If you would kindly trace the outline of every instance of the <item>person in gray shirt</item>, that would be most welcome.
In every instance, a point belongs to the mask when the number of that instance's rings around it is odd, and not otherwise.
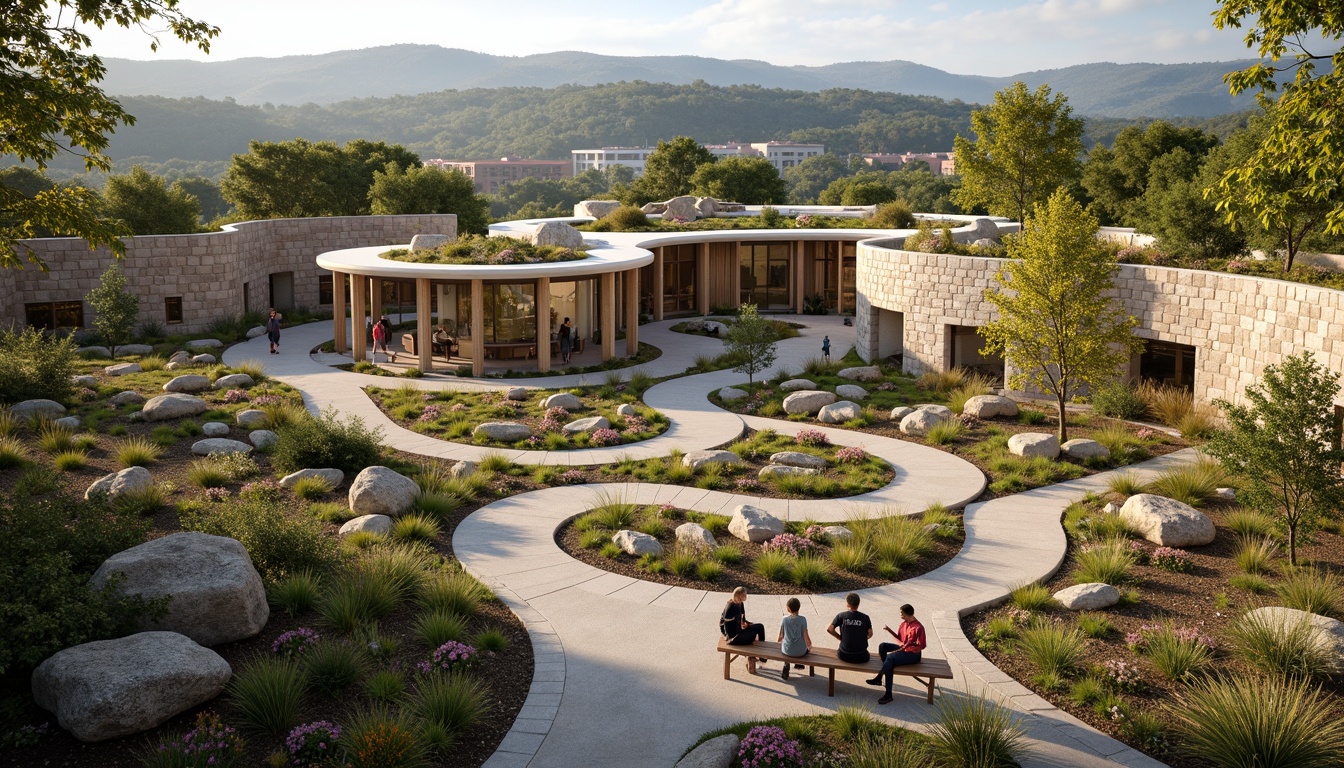
[[[800,601],[796,598],[791,598],[786,602],[787,613],[781,620],[778,641],[782,642],[781,651],[785,656],[803,657],[811,651],[812,642],[808,632],[806,618],[799,615]],[[781,676],[785,680],[789,680],[790,670],[790,665],[785,663]],[[803,665],[795,665],[801,669]]]

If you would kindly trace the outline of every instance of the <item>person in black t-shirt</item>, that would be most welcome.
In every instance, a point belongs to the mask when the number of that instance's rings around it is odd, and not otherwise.
[[[752,645],[756,640],[764,641],[765,637],[763,624],[749,622],[745,616],[746,588],[739,586],[733,591],[732,598],[726,604],[721,617],[720,625],[721,631],[731,645]],[[764,659],[748,657],[748,673],[756,674],[756,663],[765,663]]]
[[[868,615],[857,610],[861,598],[855,593],[849,593],[846,597],[847,611],[837,614],[826,631],[841,642],[836,654],[840,660],[852,663],[866,663],[870,657],[866,644],[873,634],[872,623]]]

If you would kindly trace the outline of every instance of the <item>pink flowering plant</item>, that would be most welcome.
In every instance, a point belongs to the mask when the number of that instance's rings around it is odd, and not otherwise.
[[[443,671],[454,672],[467,669],[475,665],[479,659],[479,654],[476,648],[470,645],[456,641],[448,641],[435,650],[432,656],[432,661],[421,662],[418,668],[421,673],[428,673],[434,671]]]
[[[239,495],[243,498],[264,501],[277,501],[281,495],[281,489],[277,481],[269,478],[246,483],[239,491]]]
[[[225,392],[224,399],[224,403],[232,404],[249,401],[249,397],[247,392],[241,389],[230,389]]]
[[[300,655],[309,648],[320,640],[320,635],[310,628],[302,627],[297,629],[284,632],[273,642],[272,649],[273,653],[291,657]]]
[[[803,534],[804,538],[812,542],[820,543],[824,543],[826,537],[823,526],[813,524],[807,527]]]
[[[282,402],[282,398],[277,395],[259,395],[253,399],[252,404],[258,407],[263,407],[273,405],[277,405]]]
[[[245,742],[233,728],[225,726],[214,712],[204,712],[197,715],[194,728],[181,735],[172,735],[160,741],[152,756],[147,756],[146,765],[170,765],[176,768],[232,768],[243,764]]]
[[[227,500],[231,495],[230,491],[226,488],[222,487],[211,487],[204,490],[207,500],[217,503]]]
[[[808,538],[790,533],[783,533],[762,544],[762,549],[766,551],[781,551],[796,557],[800,556],[816,549],[816,544]]]
[[[326,766],[332,758],[341,735],[341,729],[336,724],[323,720],[300,725],[291,730],[285,742],[289,753],[290,760],[289,764],[295,766]]]
[[[582,470],[575,469],[571,469],[559,474],[558,481],[563,484],[568,484],[583,483],[586,479]]]
[[[620,444],[622,440],[620,433],[613,429],[608,428],[593,430],[590,439],[590,444],[596,446],[604,446]]]
[[[1158,547],[1148,557],[1153,566],[1177,573],[1186,573],[1194,566],[1189,552],[1178,548],[1166,547]]]
[[[850,463],[859,464],[864,462],[868,459],[869,455],[862,446],[847,446],[837,450],[834,458],[837,463]]]
[[[782,728],[771,726],[757,726],[750,729],[740,743],[738,753],[738,760],[742,768],[802,768],[804,761],[803,749],[798,741],[789,738]]]
[[[442,406],[435,404],[429,404],[423,411],[417,421],[421,423],[427,423],[435,421],[443,416],[444,410]]]
[[[815,429],[801,429],[795,436],[795,442],[800,445],[815,447],[826,446],[830,444],[830,440],[825,433]]]
[[[1122,691],[1133,693],[1139,693],[1144,687],[1145,683],[1138,665],[1117,659],[1111,659],[1106,661],[1101,665],[1108,683]]]

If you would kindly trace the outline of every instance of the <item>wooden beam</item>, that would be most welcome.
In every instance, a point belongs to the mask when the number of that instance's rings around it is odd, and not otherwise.
[[[539,372],[549,372],[551,368],[550,325],[550,278],[537,278],[535,287],[536,307],[536,334],[537,368]]]
[[[700,315],[708,315],[710,310],[709,299],[709,241],[698,243],[697,260],[696,287],[697,309]]]
[[[631,269],[624,272],[625,292],[626,357],[634,357],[638,352],[639,306],[639,269]]]
[[[351,284],[352,297],[351,302],[351,307],[353,347],[353,357],[355,361],[362,361],[366,359],[367,339],[365,332],[366,294],[367,284],[365,276],[352,275]]]
[[[382,301],[383,287],[383,281],[379,278],[370,278],[369,294],[370,315],[376,323],[384,313]]]
[[[802,314],[804,301],[805,289],[804,252],[804,242],[799,240],[794,243],[793,253],[794,261],[794,272],[795,314]]]
[[[336,353],[344,353],[347,349],[347,313],[346,300],[345,273],[332,272],[332,283],[334,334],[334,345]],[[361,329],[355,328],[355,334],[361,333]]]
[[[615,312],[615,272],[602,273],[600,280],[600,302],[601,348],[602,362],[614,358],[614,348],[616,327]]]
[[[741,253],[742,245],[740,240],[734,242],[731,273],[732,296],[730,304],[735,307],[741,307]]]
[[[837,240],[837,269],[836,274],[837,310],[837,314],[843,314],[844,307],[843,286],[844,262],[844,240]]]
[[[416,278],[416,304],[417,314],[416,349],[418,354],[420,370],[425,373],[433,371],[432,344],[433,328],[431,308],[432,294],[431,280],[427,278]]]
[[[664,277],[664,248],[660,246],[654,249],[654,259],[652,271],[652,313],[654,321],[659,321],[663,319],[664,309],[664,301],[663,296],[665,292]]]
[[[476,279],[471,281],[471,333],[473,352],[472,363],[474,377],[481,377],[484,373],[484,301],[483,280]]]

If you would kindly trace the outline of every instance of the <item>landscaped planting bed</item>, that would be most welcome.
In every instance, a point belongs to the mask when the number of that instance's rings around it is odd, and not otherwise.
[[[517,390],[520,399],[513,400],[506,391],[477,392],[431,391],[410,387],[393,390],[370,388],[368,394],[393,421],[422,434],[472,444],[538,450],[565,450],[626,444],[648,439],[664,432],[669,425],[667,417],[639,401],[643,393],[653,383],[649,377],[636,373],[629,382],[621,382],[617,374],[607,384],[561,390]],[[480,425],[501,422],[518,425],[519,438],[492,439]],[[605,419],[605,423],[566,431],[567,425],[589,418]],[[561,395],[568,403],[547,406],[555,395]],[[626,405],[635,413],[621,416],[617,410]]]
[[[746,586],[753,593],[784,594],[854,590],[879,586],[923,574],[950,560],[959,550],[964,537],[960,517],[937,505],[915,516],[892,515],[850,519],[842,524],[844,535],[812,521],[787,521],[781,534],[760,544],[741,539],[729,532],[730,516],[677,509],[669,505],[639,505],[605,497],[592,510],[560,527],[555,537],[561,548],[578,559],[596,567],[640,579],[696,589]],[[626,529],[652,536],[661,546],[661,555],[630,556],[612,541],[614,534]],[[701,525],[714,539],[713,546],[701,539],[679,542],[676,529],[687,522]]]
[[[670,327],[672,331],[711,338],[725,339],[726,333],[722,331],[716,333],[711,331],[713,327],[708,323],[716,323],[730,329],[736,322],[736,317],[712,315],[702,318],[696,318],[679,322]],[[775,329],[779,339],[795,338],[799,336],[799,329],[806,328],[803,324],[767,318]]]
[[[1344,717],[1344,685],[1329,671],[1339,658],[1321,654],[1309,636],[1291,628],[1279,630],[1244,614],[1264,606],[1286,606],[1337,618],[1344,617],[1344,539],[1333,525],[1299,550],[1299,567],[1290,567],[1273,520],[1214,496],[1214,489],[1232,483],[1211,460],[1206,461],[1167,473],[1145,487],[1123,474],[1108,495],[1087,497],[1066,509],[1063,521],[1070,538],[1069,554],[1059,573],[1042,586],[1023,585],[1005,605],[963,617],[963,628],[995,665],[1066,711],[1113,736],[1178,768],[1207,765],[1193,758],[1182,720],[1205,711],[1228,713],[1228,706],[1201,706],[1207,686],[1242,680],[1258,681],[1249,688],[1230,688],[1252,721],[1286,724],[1301,720],[1302,734],[1323,726],[1300,711],[1289,714],[1264,686],[1299,679],[1318,687],[1328,723]],[[1162,548],[1134,536],[1120,515],[1102,510],[1107,502],[1121,506],[1129,493],[1153,492],[1188,502],[1205,512],[1217,526],[1214,542],[1197,548]],[[1110,583],[1120,591],[1121,602],[1111,608],[1074,612],[1055,605],[1050,595],[1075,583]]]

